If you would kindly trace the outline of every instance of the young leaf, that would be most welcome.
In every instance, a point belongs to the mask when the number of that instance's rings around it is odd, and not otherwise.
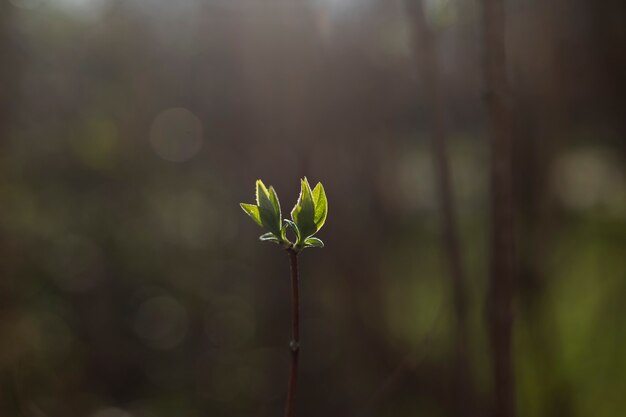
[[[324,224],[327,216],[328,210],[328,205],[326,196],[325,191],[321,182],[318,182],[312,192],[313,202],[314,200],[315,213],[314,220],[316,227],[316,231],[319,231]]]
[[[245,213],[249,215],[258,225],[262,227],[263,225],[262,221],[261,221],[259,209],[257,206],[251,204],[241,203],[240,204],[241,208],[243,209]]]
[[[269,232],[260,236],[259,239],[262,241],[270,241],[275,243],[279,243],[280,242],[279,240],[273,233]]]
[[[312,193],[307,179],[305,178],[301,180],[301,192],[298,201],[291,214],[294,222],[297,225],[300,232],[300,238],[298,244],[302,245],[302,240],[312,235],[317,231],[315,223],[315,207],[313,201]]]
[[[280,236],[280,231],[281,225],[280,220],[280,216],[273,202],[271,201],[269,192],[261,180],[257,180],[256,185],[256,196],[260,214],[260,216],[263,226],[273,233],[277,236]]]
[[[324,247],[324,243],[319,239],[314,237],[310,237],[305,240],[305,247],[317,247],[322,248]]]
[[[269,191],[269,196],[272,203],[277,214],[277,216],[279,221],[279,223],[282,216],[281,211],[281,209],[279,201],[277,194],[275,190],[272,186],[270,186]]]
[[[265,197],[269,198],[269,193],[266,187],[262,181],[262,180],[258,179],[255,184],[255,192],[256,202],[259,207],[261,205],[260,200],[262,196],[267,196]]]
[[[292,221],[288,219],[284,219],[284,223],[285,222],[287,226],[291,227],[291,228],[294,232],[296,236],[296,242],[299,242],[300,240],[300,232],[297,225]],[[283,237],[286,238],[286,236]],[[286,234],[286,229],[285,232]]]

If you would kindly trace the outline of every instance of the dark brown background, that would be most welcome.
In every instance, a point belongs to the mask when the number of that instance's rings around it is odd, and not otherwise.
[[[427,0],[421,27],[400,0],[249,0],[121,1],[3,0],[0,7],[0,415],[42,417],[281,416],[286,387],[290,312],[287,256],[272,244],[257,242],[260,231],[237,206],[252,200],[257,177],[276,187],[286,213],[296,201],[300,176],[325,183],[330,209],[327,224],[319,234],[327,248],[306,250],[302,256],[302,370],[297,416],[486,416],[493,410],[493,359],[487,328],[490,241],[488,116],[483,101],[481,2],[461,0]],[[624,160],[626,76],[626,3],[619,0],[510,0],[508,4],[507,48],[514,144],[513,155],[516,262],[512,356],[517,410],[520,416],[618,416],[626,410],[626,345],[624,244],[626,231]],[[430,34],[456,214],[465,279],[468,380],[459,383],[458,330],[432,156],[433,102],[423,76],[433,64],[415,39],[426,24]]]

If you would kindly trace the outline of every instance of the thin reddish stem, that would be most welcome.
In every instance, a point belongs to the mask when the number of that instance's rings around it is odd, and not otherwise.
[[[298,260],[298,253],[292,249],[288,249],[289,259],[290,257],[292,300],[292,339],[289,345],[291,354],[290,370],[287,395],[285,410],[285,417],[293,417],[295,414],[295,399],[297,387],[299,348],[300,339],[299,334],[299,283]]]

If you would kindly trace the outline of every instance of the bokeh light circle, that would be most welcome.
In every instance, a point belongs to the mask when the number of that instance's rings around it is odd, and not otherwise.
[[[159,113],[154,120],[150,129],[150,142],[152,147],[156,154],[165,160],[173,162],[185,162],[192,158],[201,149],[203,140],[202,138],[203,130],[201,120],[186,108],[170,108]]]
[[[144,301],[139,307],[135,316],[134,323],[134,329],[136,333],[148,346],[158,349],[171,349],[178,345],[184,338],[186,334],[188,326],[188,317],[187,312],[183,305],[177,300],[170,296],[157,296]]]

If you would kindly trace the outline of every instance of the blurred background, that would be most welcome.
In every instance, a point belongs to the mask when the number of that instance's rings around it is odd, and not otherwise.
[[[329,199],[329,218],[320,235],[327,248],[307,250],[301,257],[302,346],[297,416],[407,417],[412,416],[489,416],[495,399],[487,315],[490,245],[488,116],[485,111],[481,2],[460,0],[0,0],[0,416],[39,417],[281,416],[287,381],[290,314],[288,257],[273,244],[258,242],[261,230],[239,209],[238,202],[252,202],[257,177],[276,187],[286,213],[296,201],[301,176],[324,183]],[[506,44],[513,114],[516,252],[512,357],[518,415],[616,417],[626,412],[626,272],[625,118],[626,76],[626,3],[620,0],[509,0]],[[444,130],[459,254],[452,258],[446,252],[440,181],[432,140],[434,129]],[[460,263],[465,285],[457,288],[450,277],[454,258]],[[460,316],[454,293],[460,287],[465,305]],[[414,2],[424,14],[408,12]]]

